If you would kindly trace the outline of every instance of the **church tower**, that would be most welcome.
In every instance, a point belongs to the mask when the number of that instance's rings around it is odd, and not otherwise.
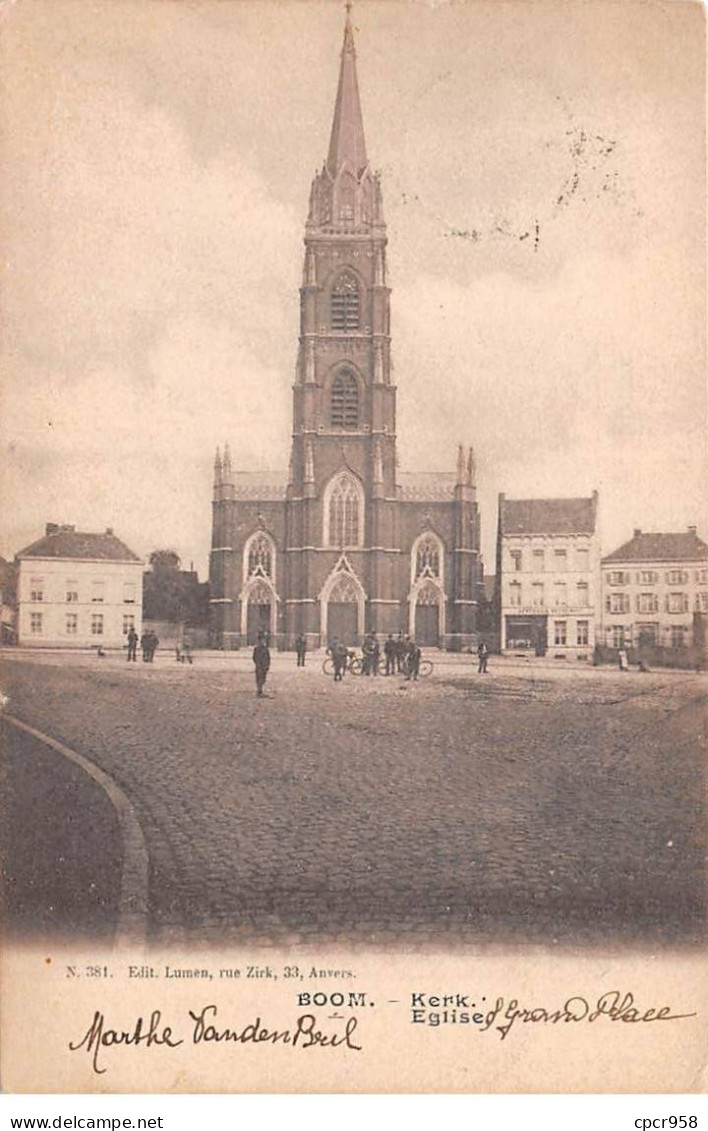
[[[213,641],[226,649],[253,643],[264,632],[278,647],[291,648],[297,635],[305,635],[309,648],[322,647],[336,637],[354,646],[369,632],[411,634],[425,647],[467,648],[476,645],[482,571],[474,457],[460,448],[457,472],[405,473],[398,471],[396,455],[396,390],[392,381],[389,291],[386,260],[387,238],[380,181],[368,160],[357,77],[354,35],[348,3],[332,127],[326,160],[313,178],[305,228],[299,336],[293,391],[293,423],[288,476],[233,469],[228,445],[215,461],[210,579]]]
[[[301,590],[305,601],[314,569],[319,578],[321,570],[312,555],[324,549],[340,551],[366,591],[369,602],[376,599],[385,567],[380,555],[394,544],[395,448],[395,389],[391,380],[389,291],[386,278],[386,231],[379,177],[368,161],[357,77],[354,33],[347,9],[336,99],[327,159],[312,181],[306,230],[300,309],[300,335],[293,396],[293,428],[291,464],[289,541],[303,548],[299,558],[291,553],[290,591]],[[366,627],[375,627],[378,618],[370,613]],[[319,633],[319,610],[310,631]]]

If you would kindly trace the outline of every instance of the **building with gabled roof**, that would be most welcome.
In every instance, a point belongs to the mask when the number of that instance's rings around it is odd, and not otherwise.
[[[501,493],[499,498],[497,553],[497,601],[501,651],[530,651],[540,655],[550,654],[559,657],[588,658],[595,644],[595,623],[598,617],[599,555],[597,535],[598,494],[595,490],[591,496],[578,498],[508,499]]]
[[[695,619],[708,615],[708,545],[699,537],[695,525],[682,532],[646,532],[635,528],[632,538],[603,558],[601,564],[602,590],[602,642],[609,647],[635,647],[641,644],[676,649],[690,648],[694,642]]]
[[[396,394],[391,361],[390,291],[387,279],[387,237],[380,177],[372,168],[367,155],[357,77],[354,31],[347,11],[332,129],[326,160],[313,179],[305,230],[299,337],[293,393],[292,441],[288,474],[234,471],[228,446],[215,455],[210,583],[214,642],[227,649],[251,642],[265,629],[280,646],[290,647],[302,632],[312,649],[337,637],[353,644],[367,632],[412,634],[420,643],[458,649],[476,645],[479,603],[483,594],[475,461],[471,450],[459,449],[456,472],[407,474],[398,471],[396,452]]]
[[[17,567],[18,644],[39,647],[87,647],[122,648],[131,626],[141,632],[143,561],[119,539],[110,528],[101,533],[76,531],[75,526],[48,523],[42,537],[16,554]]]

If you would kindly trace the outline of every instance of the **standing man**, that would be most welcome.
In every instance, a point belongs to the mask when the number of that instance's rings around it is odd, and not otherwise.
[[[344,653],[339,641],[335,636],[330,646],[329,651],[333,662],[334,672],[334,682],[342,681],[342,669],[343,665],[346,661],[346,651]]]
[[[488,654],[489,656],[488,649],[485,642],[482,640],[479,644],[477,651],[478,657],[478,674],[487,674]]]
[[[396,661],[396,643],[393,638],[392,634],[389,634],[384,646],[385,666],[385,676],[395,675]]]
[[[407,664],[408,672],[407,670],[406,680],[412,679],[417,682],[419,673],[421,657],[422,653],[420,648],[412,637],[408,643]]]
[[[295,641],[295,647],[297,658],[297,667],[305,667],[306,645],[306,640],[303,634],[299,633]]]
[[[396,672],[401,673],[403,661],[407,652],[407,646],[404,641],[402,633],[399,631],[396,638],[395,644]]]
[[[264,697],[264,688],[270,664],[270,651],[264,635],[259,633],[257,642],[253,652],[253,660],[255,667],[256,697]]]
[[[151,634],[149,630],[144,630],[140,639],[140,645],[142,652],[142,656],[143,662],[147,662],[149,658],[150,642]]]
[[[130,627],[127,637],[128,652],[127,653],[127,660],[137,662],[137,655],[138,635],[133,626]]]
[[[379,672],[380,658],[380,645],[375,631],[372,635],[371,671],[374,676],[378,676]]]

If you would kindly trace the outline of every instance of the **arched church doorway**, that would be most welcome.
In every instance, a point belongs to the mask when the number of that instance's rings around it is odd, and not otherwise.
[[[359,612],[359,606],[361,595],[357,586],[352,578],[342,575],[335,581],[330,591],[327,603],[327,639],[329,643],[336,638],[349,645],[354,645],[358,642]]]
[[[440,643],[441,630],[440,617],[440,607],[441,593],[438,587],[432,583],[426,583],[419,589],[415,601],[414,636],[419,645],[438,647]]]
[[[265,582],[256,582],[248,591],[246,596],[247,604],[247,643],[251,645],[256,643],[260,633],[271,633],[275,598],[273,592]]]

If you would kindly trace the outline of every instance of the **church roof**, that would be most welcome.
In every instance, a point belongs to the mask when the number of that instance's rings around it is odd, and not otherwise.
[[[660,561],[667,562],[704,561],[708,559],[708,545],[698,537],[694,527],[685,532],[669,533],[645,533],[640,530],[635,530],[634,535],[630,540],[602,559],[603,563],[608,562]]]
[[[327,161],[327,169],[332,179],[336,176],[345,163],[358,178],[368,164],[367,159],[362,116],[356,69],[356,54],[350,17],[347,11],[340,67],[339,81]]]
[[[500,517],[502,533],[509,535],[594,533],[596,523],[597,495],[585,498],[552,498],[519,500],[500,498]]]
[[[452,501],[457,476],[453,473],[437,472],[397,472],[398,498],[403,501]]]
[[[143,561],[109,530],[104,533],[90,533],[59,527],[19,552],[18,559],[69,559],[132,562]]]

